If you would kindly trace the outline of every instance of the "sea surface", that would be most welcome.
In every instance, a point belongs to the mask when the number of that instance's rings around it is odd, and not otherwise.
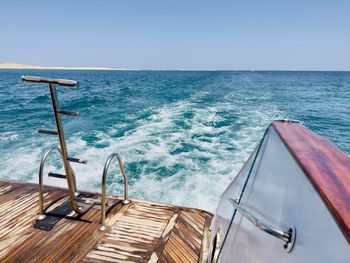
[[[22,83],[20,79],[21,75],[31,75],[79,80],[79,89],[57,88],[61,109],[81,112],[79,117],[62,116],[70,155],[89,160],[87,165],[73,164],[79,189],[100,191],[101,178],[104,163],[110,154],[116,152],[122,156],[129,179],[129,193],[131,197],[206,209],[213,212],[220,196],[259,141],[266,127],[275,119],[288,118],[302,121],[307,127],[331,140],[343,151],[350,155],[350,72],[246,72],[226,71],[110,71],[34,70],[0,70],[0,178],[37,182],[39,162],[45,149],[58,144],[57,137],[36,134],[37,129],[54,129],[54,124],[48,86]],[[123,188],[120,173],[113,164],[107,181],[109,194],[121,195]],[[45,171],[62,172],[62,166],[57,155],[49,160]],[[64,186],[66,181],[44,177],[45,184]]]

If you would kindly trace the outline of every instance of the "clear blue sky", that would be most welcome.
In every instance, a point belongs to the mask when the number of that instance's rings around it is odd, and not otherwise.
[[[80,1],[76,0],[66,1],[28,1],[2,0],[0,6],[0,63],[8,62],[48,66],[91,66],[148,69],[247,69],[308,70],[350,70],[350,0],[331,0],[327,1],[301,0],[230,0],[194,1],[140,0]]]

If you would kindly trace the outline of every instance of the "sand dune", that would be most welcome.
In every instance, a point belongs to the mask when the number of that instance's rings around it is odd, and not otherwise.
[[[48,69],[67,70],[127,70],[129,69],[121,68],[117,68],[97,67],[71,67],[51,66],[40,66],[28,65],[12,63],[2,63],[4,64],[0,64],[0,69]]]

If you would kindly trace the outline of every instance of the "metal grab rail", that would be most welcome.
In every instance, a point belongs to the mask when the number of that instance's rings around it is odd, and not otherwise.
[[[236,200],[229,198],[231,199],[228,199],[235,208],[238,211],[246,218],[258,228],[263,231],[285,242],[284,247],[289,253],[292,249],[295,242],[296,232],[295,226],[288,229],[288,231],[283,230],[279,228],[271,226],[270,225],[263,222],[257,218],[240,205]]]
[[[73,80],[61,79],[57,79],[45,78],[37,76],[23,76],[21,77],[22,81],[31,82],[41,83],[54,84],[62,86],[74,87],[78,86],[78,82]]]
[[[37,218],[37,220],[42,220],[46,218],[46,216],[44,213],[44,199],[42,187],[43,187],[43,180],[44,168],[46,160],[49,154],[54,151],[58,151],[62,158],[63,158],[62,152],[61,152],[60,148],[56,147],[52,147],[48,149],[47,149],[44,154],[41,160],[39,171],[39,182],[38,186],[39,190],[39,214]],[[73,184],[74,182],[74,187],[76,190],[76,185],[75,176],[73,176],[74,179]],[[72,172],[74,175],[73,169]]]
[[[130,203],[131,202],[128,198],[128,178],[125,172],[122,160],[119,154],[115,153],[112,153],[108,158],[104,166],[104,168],[102,178],[102,182],[101,213],[101,219],[100,224],[101,224],[98,228],[98,230],[103,231],[107,230],[109,228],[105,225],[106,201],[106,178],[107,174],[110,164],[114,157],[117,159],[122,175],[124,179],[124,198],[122,202],[125,205]]]

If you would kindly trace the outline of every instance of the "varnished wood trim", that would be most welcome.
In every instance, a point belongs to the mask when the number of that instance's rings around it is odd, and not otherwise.
[[[329,209],[349,243],[350,240],[350,160],[349,156],[339,150],[336,146],[326,139],[314,133],[299,123],[280,121],[275,121],[272,125],[282,140],[302,169]]]

